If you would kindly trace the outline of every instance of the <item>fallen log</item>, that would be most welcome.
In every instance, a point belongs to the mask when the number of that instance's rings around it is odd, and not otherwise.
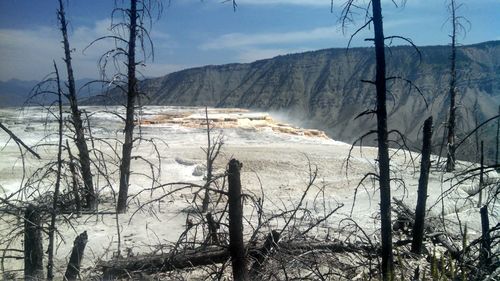
[[[117,277],[131,275],[136,272],[140,272],[149,274],[161,272],[166,272],[181,269],[223,263],[230,259],[230,254],[228,249],[217,246],[215,247],[206,247],[173,254],[169,253],[158,255],[146,255],[124,258],[120,258],[107,261],[101,261],[97,266],[103,273],[103,280],[112,280]],[[379,254],[380,248],[374,248],[367,244],[361,243],[354,244],[337,241],[328,242],[312,241],[291,241],[278,243],[274,253],[281,253],[294,254],[301,253],[313,250],[318,250],[333,253],[342,253],[363,252],[369,254]],[[248,249],[248,255],[254,259],[262,255],[262,250],[264,243],[260,245],[253,246]]]

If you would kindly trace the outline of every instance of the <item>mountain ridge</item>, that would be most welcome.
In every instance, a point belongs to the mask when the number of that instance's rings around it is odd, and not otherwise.
[[[369,80],[374,77],[375,70],[374,55],[370,47],[364,48],[360,47],[348,49],[326,49],[279,56],[246,64],[240,63],[197,67],[142,81],[141,89],[149,95],[148,104],[161,105],[185,105],[225,107],[236,107],[279,112],[301,122],[305,126],[324,130],[335,139],[351,142],[375,126],[374,118],[354,118],[359,114],[374,107],[373,86],[360,80]],[[414,143],[418,143],[420,128],[427,115],[434,115],[436,127],[442,127],[448,111],[447,97],[449,72],[449,46],[420,46],[418,52],[410,46],[394,46],[387,51],[387,77],[394,77],[389,82],[392,90],[388,94],[389,126],[402,132]],[[496,114],[500,101],[500,41],[489,41],[459,47],[457,60],[460,115],[459,125],[463,133],[473,128],[476,121],[470,117],[474,110],[478,123]],[[424,107],[427,101],[429,108]]]

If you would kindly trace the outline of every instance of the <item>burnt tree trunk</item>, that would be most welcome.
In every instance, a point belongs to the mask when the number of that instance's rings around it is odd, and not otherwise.
[[[386,68],[384,44],[384,38],[381,2],[381,0],[372,0],[372,18],[374,30],[374,37],[376,61],[376,78],[375,83],[376,87],[377,103],[376,113],[377,117],[378,158],[379,166],[380,209],[381,215],[381,235],[382,249],[381,253],[382,259],[382,279],[385,281],[392,280],[393,264],[391,221],[391,200],[390,177],[390,163],[388,151],[387,109],[386,108]]]
[[[80,272],[80,267],[83,257],[86,244],[88,240],[87,232],[85,231],[79,235],[75,238],[69,262],[64,276],[64,280],[70,281],[77,280],[78,276]]]
[[[60,185],[61,180],[62,158],[63,124],[62,97],[62,91],[60,85],[60,80],[58,70],[56,65],[54,61],[54,65],[56,76],[57,89],[58,97],[58,108],[59,112],[58,121],[59,125],[58,132],[58,141],[57,164],[57,172],[56,177],[55,188],[52,200],[52,208],[50,212],[50,225],[48,231],[49,242],[47,251],[48,255],[47,272],[47,280],[52,280],[54,276],[53,271],[54,262],[53,264],[54,246],[54,237],[56,228],[55,226],[56,222],[57,210],[57,203],[59,195]]]
[[[206,244],[210,245],[211,244],[219,245],[220,243],[217,232],[219,228],[220,227],[218,222],[215,221],[212,214],[211,213],[207,213],[206,216],[209,233],[207,238],[206,240]]]
[[[207,129],[207,141],[206,162],[206,170],[207,168],[206,182],[205,187],[208,188],[212,179],[213,160],[211,158],[212,146],[211,142],[210,129],[210,123],[208,117],[208,109],[206,106],[205,108],[206,125]],[[202,212],[207,212],[210,201],[210,195],[208,189],[207,190],[206,188],[204,197],[202,203]]]
[[[451,49],[450,64],[451,62],[450,71],[450,76],[449,95],[450,99],[449,114],[448,124],[447,147],[448,147],[447,154],[447,158],[446,171],[450,172],[455,169],[455,138],[456,116],[456,107],[455,103],[456,95],[456,38],[457,18],[455,13],[456,9],[454,0],[451,0],[451,10],[452,16],[451,18],[452,22]]]
[[[481,245],[480,258],[480,262],[481,266],[484,266],[489,267],[491,263],[491,242],[489,222],[487,204],[480,209],[481,218],[482,234]]]
[[[242,164],[235,159],[229,161],[228,176],[228,190],[229,224],[229,236],[230,241],[229,250],[231,257],[233,273],[233,279],[239,281],[249,280],[246,264],[246,252],[243,239],[243,211],[241,191],[240,171]]]
[[[478,206],[476,207],[481,207],[482,203],[482,197],[484,185],[484,158],[483,141],[481,141],[480,146],[480,170],[479,189],[479,193]]]
[[[495,163],[496,167],[497,165],[497,170],[500,171],[500,168],[498,168],[499,164],[499,149],[500,143],[499,145],[500,139],[500,118],[498,118],[497,121],[496,141],[496,146]],[[500,105],[498,109],[498,113],[500,116]]]
[[[119,191],[116,209],[118,213],[122,213],[126,212],[130,173],[131,155],[133,144],[134,121],[137,96],[136,64],[135,57],[137,26],[137,0],[130,0],[130,8],[128,11],[129,17],[129,21],[128,25],[129,29],[128,50],[127,75],[128,80],[127,84],[127,102],[126,106],[125,137],[122,149],[122,157],[120,167],[120,182]]]
[[[44,276],[43,265],[43,250],[41,228],[41,219],[40,212],[32,205],[28,205],[25,211],[24,218],[24,280],[30,281],[33,280],[43,280]]]
[[[424,226],[426,206],[427,192],[429,173],[431,164],[430,159],[431,152],[432,124],[432,115],[424,122],[423,135],[423,142],[421,160],[421,165],[418,189],[418,195],[415,213],[415,221],[413,230],[412,245],[412,253],[421,254],[425,225]]]
[[[65,54],[64,60],[67,68],[68,84],[67,83],[68,91],[67,97],[71,110],[71,115],[72,121],[75,131],[75,143],[77,147],[82,176],[84,184],[84,188],[86,201],[86,207],[90,209],[96,209],[97,202],[93,185],[93,177],[91,171],[91,165],[88,147],[85,139],[84,128],[81,116],[81,113],[78,107],[75,82],[73,73],[71,53],[67,32],[67,21],[66,23],[64,8],[62,0],[59,0],[59,8],[58,15],[61,26],[61,30],[63,37],[63,42]]]
[[[72,189],[74,200],[76,210],[77,214],[81,214],[81,201],[79,191],[75,165],[73,162],[73,156],[70,148],[69,143],[66,139],[66,145],[69,157],[69,166],[72,177]]]

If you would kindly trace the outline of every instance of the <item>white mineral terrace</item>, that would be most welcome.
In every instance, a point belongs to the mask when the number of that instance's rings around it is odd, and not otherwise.
[[[276,120],[269,114],[265,112],[253,112],[245,109],[235,108],[214,108],[208,109],[207,115],[200,109],[190,109],[192,110],[173,112],[161,112],[156,115],[151,116],[147,116],[140,121],[140,125],[171,125],[175,124],[190,128],[206,128],[207,123],[206,120],[208,119],[211,128],[226,129],[233,128],[237,128],[253,130],[270,130],[281,133],[303,136],[329,139],[325,132],[318,130],[301,128]]]

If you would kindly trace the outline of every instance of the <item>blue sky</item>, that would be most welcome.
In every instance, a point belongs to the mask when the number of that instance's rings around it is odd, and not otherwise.
[[[278,55],[334,47],[345,48],[350,36],[364,20],[360,17],[344,31],[340,26],[339,17],[344,0],[334,0],[333,12],[330,11],[330,0],[238,0],[238,9],[234,12],[231,3],[225,3],[221,0],[171,0],[170,6],[166,0],[160,19],[154,21],[151,34],[155,45],[155,61],[146,61],[146,66],[140,70],[146,76],[159,76],[189,67],[238,62],[249,62]],[[63,53],[56,15],[57,0],[0,0],[0,80],[5,81],[14,78],[24,80],[39,80],[52,70],[52,59],[62,65]],[[111,46],[111,42],[97,44],[83,52],[82,51],[93,39],[109,34],[110,14],[115,0],[65,0],[67,16],[70,26],[70,44],[75,50],[73,54],[76,78],[98,78],[97,64],[98,56]],[[399,35],[411,38],[416,45],[448,45],[450,27],[448,20],[447,0],[407,0],[405,5],[396,6],[389,0],[383,0],[385,35]],[[458,13],[469,20],[470,25],[465,36],[459,38],[460,43],[467,44],[500,39],[500,0],[461,0],[462,5]],[[369,31],[360,33],[354,40],[351,46],[368,46],[364,39],[370,36]],[[359,0],[359,4],[368,0]],[[393,42],[400,45],[405,42]],[[402,0],[395,0],[399,5]]]

